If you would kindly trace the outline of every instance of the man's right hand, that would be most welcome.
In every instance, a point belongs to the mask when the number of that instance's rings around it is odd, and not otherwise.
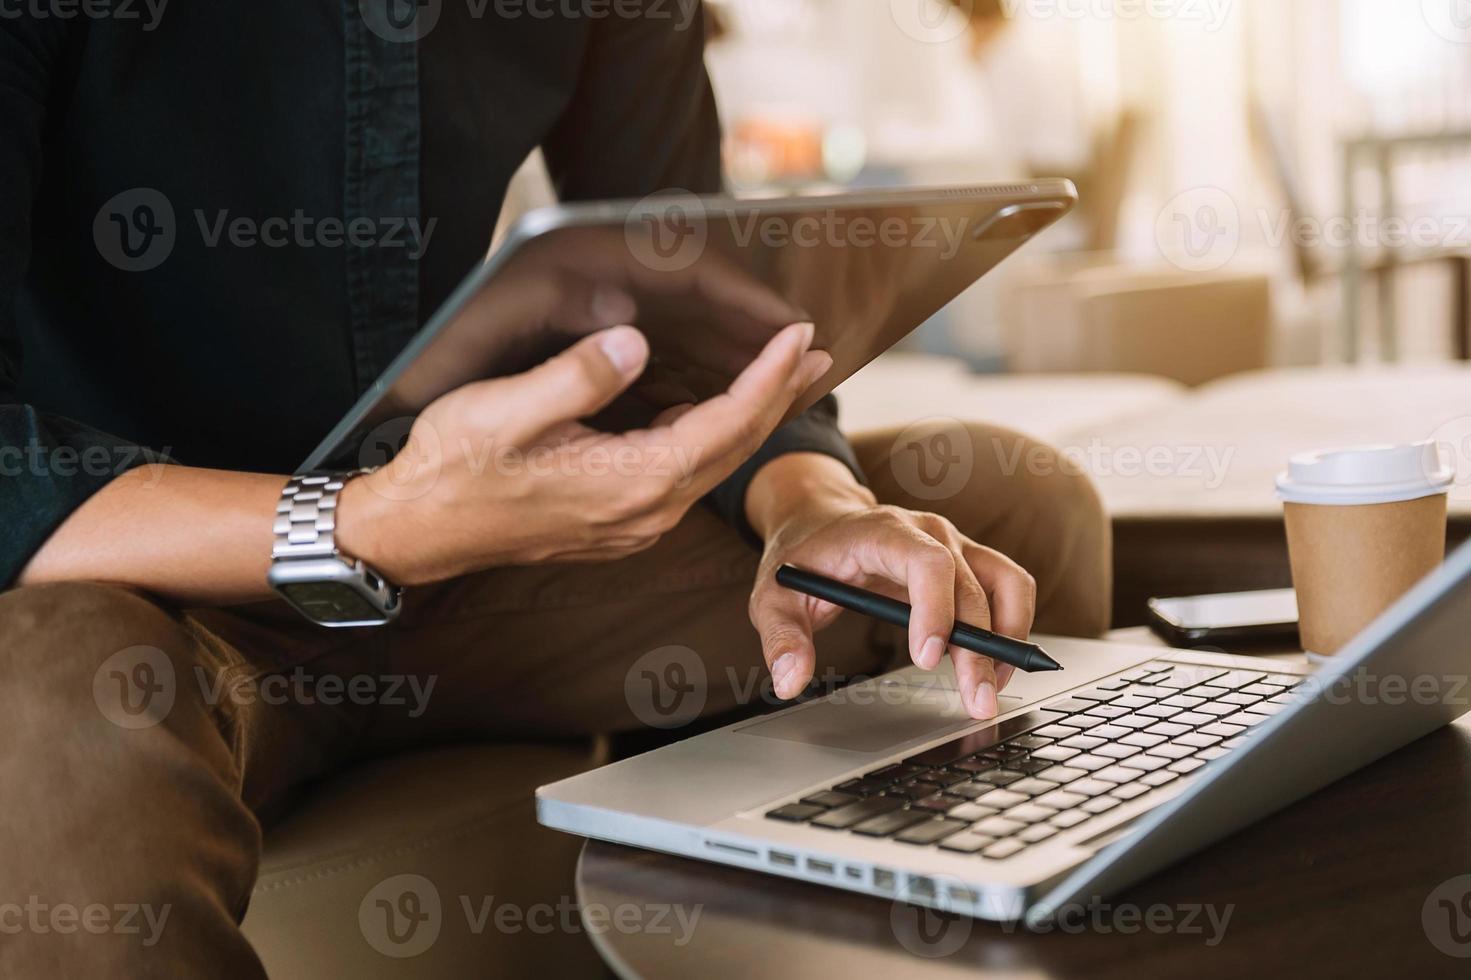
[[[634,327],[617,327],[590,336],[524,375],[470,384],[437,400],[415,421],[406,446],[388,466],[348,484],[340,502],[337,539],[345,553],[362,559],[402,586],[425,584],[495,566],[618,559],[650,547],[681,520],[690,507],[754,455],[793,403],[832,367],[829,354],[811,350],[812,324],[793,324],[776,336],[723,395],[696,406],[682,406],[665,412],[646,430],[617,434],[599,433],[580,422],[607,407],[641,375],[649,358],[648,344]]]

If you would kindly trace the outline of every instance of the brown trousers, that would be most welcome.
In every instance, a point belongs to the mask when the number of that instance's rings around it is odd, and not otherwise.
[[[261,977],[261,964],[240,930],[260,858],[263,825],[289,804],[293,790],[364,757],[457,740],[571,736],[642,729],[641,712],[624,694],[629,669],[648,652],[675,645],[696,651],[711,681],[702,705],[706,715],[734,710],[750,685],[715,682],[762,669],[759,642],[746,617],[757,557],[728,529],[699,508],[654,549],[625,561],[601,565],[499,569],[408,595],[403,620],[383,630],[329,631],[307,624],[279,603],[185,612],[120,588],[88,584],[49,585],[0,595],[0,977]],[[1047,449],[1010,432],[953,423],[858,440],[859,458],[878,497],[886,503],[945,514],[966,534],[1020,561],[1038,580],[1038,631],[1093,636],[1107,628],[1111,537],[1093,487]],[[847,614],[819,638],[819,672],[870,673],[895,664],[894,633]],[[26,907],[131,905],[170,910],[156,941],[146,947],[133,935],[47,928]],[[372,690],[332,705],[291,692],[301,667],[312,679],[409,676],[435,685],[423,701],[401,691],[395,705],[374,701]],[[234,697],[240,686],[274,682],[278,697]]]

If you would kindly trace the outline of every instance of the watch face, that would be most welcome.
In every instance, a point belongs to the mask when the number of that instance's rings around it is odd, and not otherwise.
[[[339,583],[329,582],[286,583],[278,587],[288,600],[311,618],[319,622],[380,622],[385,618],[384,614],[351,588]]]

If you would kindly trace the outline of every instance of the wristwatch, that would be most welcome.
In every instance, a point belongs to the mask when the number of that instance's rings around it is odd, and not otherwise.
[[[335,542],[336,511],[340,492],[350,480],[372,471],[362,470],[339,474],[303,474],[292,477],[283,490],[275,518],[275,540],[268,580],[272,588],[305,617],[325,627],[382,626],[394,620],[400,611],[402,591],[361,561],[341,553]]]

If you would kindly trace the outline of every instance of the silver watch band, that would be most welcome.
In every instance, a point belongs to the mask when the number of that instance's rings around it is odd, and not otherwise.
[[[274,524],[275,538],[272,553],[273,560],[283,560],[336,557],[338,553],[335,542],[336,510],[340,492],[349,481],[372,470],[360,470],[341,474],[310,474],[293,476],[283,489]]]

